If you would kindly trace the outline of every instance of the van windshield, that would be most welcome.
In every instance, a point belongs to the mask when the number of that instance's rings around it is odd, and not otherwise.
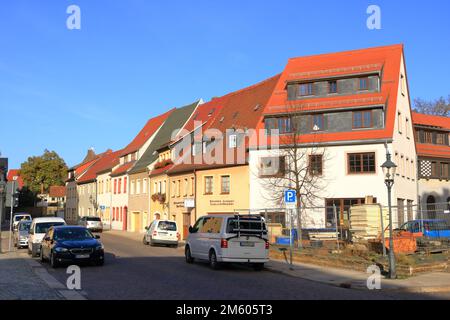
[[[177,231],[176,224],[175,222],[165,221],[160,221],[158,227],[159,230],[168,231]]]
[[[87,217],[86,220],[89,221],[95,221],[99,222],[102,220],[98,217]]]
[[[65,224],[62,222],[48,222],[46,223],[37,223],[35,227],[35,233],[39,234],[40,233],[47,233],[48,229],[53,226],[60,226]]]
[[[238,220],[237,218],[233,218],[228,220],[227,233],[237,234],[238,232],[246,234],[267,234],[267,230],[266,225],[264,221],[260,219],[247,219],[243,218]]]
[[[27,220],[31,220],[30,216],[16,216],[14,217],[14,221],[18,222],[16,221]]]

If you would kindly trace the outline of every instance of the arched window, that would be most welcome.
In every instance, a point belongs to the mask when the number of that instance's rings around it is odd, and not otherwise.
[[[431,196],[428,196],[426,201],[427,203],[427,210],[428,218],[431,219],[435,219],[436,217],[436,201],[434,196],[430,195]]]

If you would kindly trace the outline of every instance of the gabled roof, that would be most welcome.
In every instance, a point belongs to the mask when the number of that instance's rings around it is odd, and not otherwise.
[[[331,109],[354,107],[386,106],[386,125],[384,129],[331,133],[324,133],[306,134],[301,136],[299,143],[307,143],[319,141],[330,142],[360,140],[384,140],[393,138],[394,131],[401,62],[403,54],[403,45],[393,45],[388,46],[309,56],[289,59],[264,112],[265,115],[284,114],[288,112],[321,111]],[[290,82],[300,82],[348,76],[354,77],[381,72],[381,92],[344,95],[329,97],[314,97],[298,100],[288,101],[286,86]],[[263,128],[263,123],[260,123],[260,128]]]
[[[187,163],[181,163],[180,159],[176,159],[177,162],[173,167],[168,169],[166,173],[171,174],[196,170],[243,165],[247,163],[247,152],[244,156],[244,159],[238,159],[237,149],[232,149],[228,148],[226,133],[228,129],[243,130],[256,128],[261,121],[263,112],[266,105],[273,92],[274,88],[280,78],[280,74],[259,83],[231,93],[211,101],[215,103],[220,102],[220,110],[217,116],[209,122],[207,124],[204,129],[215,129],[223,133],[222,139],[217,140],[213,143],[221,143],[216,151],[222,152],[224,163],[207,164],[201,151],[194,158],[190,153],[183,156],[189,157]],[[248,139],[241,140],[245,151],[248,146]]]
[[[55,198],[58,197],[65,197],[66,195],[66,190],[65,186],[50,186],[49,193],[49,197]]]
[[[120,156],[124,156],[128,154],[132,153],[140,149],[145,143],[155,132],[164,122],[168,117],[174,110],[174,108],[165,113],[149,120],[143,128],[137,135],[129,145],[122,150]]]
[[[198,106],[200,101],[196,101],[196,102],[180,108],[175,109],[169,116],[155,136],[147,149],[142,156],[136,163],[133,167],[129,172],[129,174],[138,173],[145,171],[148,166],[158,159],[158,155],[156,151],[162,146],[168,144],[171,140],[173,132],[182,128],[193,112]]]
[[[119,163],[119,155],[122,150],[114,152],[111,150],[109,150],[103,154],[80,178],[77,182],[80,184],[91,182],[96,180],[98,174],[106,171],[111,169]]]
[[[446,130],[450,130],[450,117],[439,116],[423,114],[415,112],[412,113],[413,124],[416,125],[428,126],[432,127],[439,128]]]
[[[136,162],[137,161],[133,161],[126,163],[120,166],[112,171],[111,176],[118,176],[127,173],[129,169],[133,167],[133,166]]]

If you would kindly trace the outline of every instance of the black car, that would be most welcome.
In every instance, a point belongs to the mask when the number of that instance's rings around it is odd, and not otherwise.
[[[49,260],[52,267],[55,268],[61,264],[82,263],[88,262],[98,265],[104,265],[104,248],[102,244],[99,240],[100,236],[94,236],[87,228],[80,226],[56,226],[49,228],[41,244],[40,256],[41,261]]]

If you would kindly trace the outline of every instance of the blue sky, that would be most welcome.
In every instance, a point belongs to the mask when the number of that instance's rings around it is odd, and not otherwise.
[[[0,2],[0,153],[10,159],[10,168],[18,167],[28,156],[41,154],[45,148],[56,151],[71,165],[78,163],[90,146],[98,152],[125,147],[149,118],[174,107],[185,105],[199,98],[206,100],[255,83],[282,71],[289,57],[339,51],[404,42],[412,98],[419,97],[431,99],[449,95],[450,53],[450,4],[449,0],[407,1],[362,1],[242,0],[213,1],[87,0],[10,0]],[[382,30],[369,30],[366,26],[366,9],[371,4],[380,5],[382,14]],[[81,9],[81,30],[66,29],[67,7],[76,3]]]

